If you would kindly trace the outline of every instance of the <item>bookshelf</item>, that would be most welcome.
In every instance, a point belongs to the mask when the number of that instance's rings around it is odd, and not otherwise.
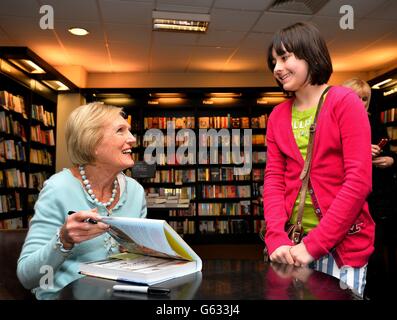
[[[24,74],[11,66],[7,64],[7,72],[0,71],[0,200],[0,229],[8,229],[27,228],[29,219],[33,214],[33,206],[46,179],[55,172],[56,110],[56,93],[35,82],[30,83]],[[0,59],[2,68],[6,63]],[[13,78],[9,73],[18,76]]]
[[[266,158],[266,146],[265,142],[267,119],[273,107],[285,98],[276,88],[248,88],[236,89],[216,88],[195,89],[84,89],[83,94],[88,102],[99,101],[125,107],[132,125],[132,132],[137,138],[137,145],[134,149],[134,160],[143,161],[145,152],[152,146],[151,156],[156,158],[156,172],[153,178],[138,179],[145,189],[148,203],[148,217],[164,219],[189,242],[194,244],[217,243],[253,243],[261,241],[257,235],[264,222],[261,196]],[[154,149],[154,145],[163,147],[163,152],[159,154]],[[246,168],[248,172],[236,172],[236,168]],[[273,96],[268,103],[265,98],[270,92]],[[243,163],[252,163],[251,170]],[[116,96],[123,97],[118,105]],[[131,176],[131,170],[127,169],[126,173]],[[248,152],[252,146],[252,153]]]
[[[372,111],[374,114],[376,120],[373,125],[380,125],[384,127],[390,140],[389,143],[391,151],[397,152],[397,69],[394,69],[385,74],[370,81],[369,82],[372,86],[383,82],[378,89],[372,89],[373,95],[375,99],[371,99],[370,109],[372,106]]]

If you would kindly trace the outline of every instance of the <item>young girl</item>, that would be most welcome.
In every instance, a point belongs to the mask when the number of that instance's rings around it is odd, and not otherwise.
[[[285,229],[286,222],[296,222],[301,184],[300,176],[304,163],[309,137],[309,128],[313,121],[319,100],[326,87],[332,71],[332,63],[325,43],[316,27],[308,23],[297,23],[275,33],[268,51],[268,65],[280,87],[285,91],[292,93],[293,98],[275,107],[269,118],[267,133],[267,146],[268,158],[265,171],[264,194],[264,212],[266,224],[265,242],[272,261],[300,266],[308,266],[336,277],[362,296],[365,284],[366,268],[369,257],[373,251],[374,235],[374,223],[369,213],[366,199],[371,190],[371,156],[370,127],[368,118],[360,100],[351,90],[333,85],[326,94],[323,105],[318,117],[314,135],[313,152],[309,178],[309,188],[305,198],[303,220],[304,239],[298,244],[294,246]]]

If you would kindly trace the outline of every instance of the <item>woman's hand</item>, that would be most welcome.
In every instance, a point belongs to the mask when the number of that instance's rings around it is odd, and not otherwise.
[[[313,261],[314,261],[314,258],[310,255],[302,240],[302,242],[294,246],[289,250],[291,256],[294,261],[294,265],[299,267],[304,266],[306,266]]]
[[[64,224],[61,229],[60,234],[60,239],[63,244],[65,249],[71,249],[76,243],[80,243],[91,239],[96,237],[104,233],[109,229],[109,225],[100,222],[101,216],[97,212],[97,208],[93,208],[95,209],[89,210],[76,212],[68,216]],[[91,219],[98,222],[95,224],[91,223],[86,220]]]
[[[395,160],[391,157],[385,156],[383,157],[377,157],[372,160],[372,164],[377,167],[380,168],[387,168],[393,165],[394,161]]]
[[[293,247],[291,246],[284,245],[279,247],[270,255],[270,261],[275,262],[294,265],[294,260],[291,255],[290,250]]]
[[[372,157],[374,158],[379,156],[381,152],[381,148],[377,145],[375,144],[371,144],[371,149]]]

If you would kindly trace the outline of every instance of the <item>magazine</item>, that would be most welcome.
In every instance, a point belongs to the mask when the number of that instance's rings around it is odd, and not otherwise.
[[[190,274],[201,270],[202,266],[202,262],[200,258],[190,247],[165,220],[121,217],[103,217],[102,222],[110,225],[109,233],[127,252],[114,255],[104,260],[80,264],[80,273],[91,276],[122,281],[132,282],[150,285],[175,278]]]

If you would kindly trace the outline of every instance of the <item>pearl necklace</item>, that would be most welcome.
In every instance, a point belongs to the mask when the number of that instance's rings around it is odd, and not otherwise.
[[[101,204],[106,207],[110,206],[114,201],[116,197],[118,184],[117,177],[116,178],[113,183],[114,187],[112,190],[112,194],[110,199],[106,202],[100,202],[93,192],[91,185],[88,179],[87,178],[83,165],[79,165],[79,172],[81,176],[83,183],[84,186],[90,196],[93,200],[95,202],[98,204]]]

